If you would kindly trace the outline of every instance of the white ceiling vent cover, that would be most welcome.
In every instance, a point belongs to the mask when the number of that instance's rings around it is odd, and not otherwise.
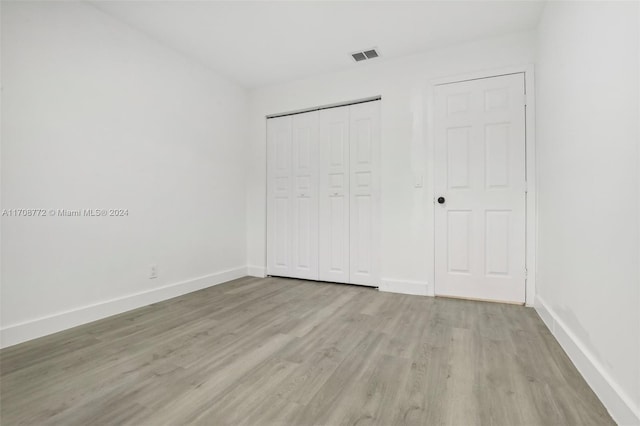
[[[363,52],[358,52],[352,54],[353,59],[357,62],[366,60],[367,58],[364,54]]]
[[[352,58],[357,62],[363,61],[379,57],[380,53],[378,52],[377,48],[372,48],[364,51],[351,53]]]
[[[378,57],[379,55],[375,49],[371,49],[364,52],[363,52],[367,59],[370,59]]]

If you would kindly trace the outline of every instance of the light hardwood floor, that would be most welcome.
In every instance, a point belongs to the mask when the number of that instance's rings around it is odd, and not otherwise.
[[[219,425],[504,425],[606,425],[614,423],[533,309],[518,306],[384,293],[361,287],[273,278],[244,278],[1,350],[1,425],[30,424],[89,425],[109,424],[174,425],[189,423]]]

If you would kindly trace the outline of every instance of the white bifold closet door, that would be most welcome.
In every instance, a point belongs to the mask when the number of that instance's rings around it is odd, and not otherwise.
[[[319,145],[320,197],[320,223],[319,260],[320,280],[327,281],[349,283],[349,212],[349,111],[348,107],[326,109],[320,112],[320,141]]]
[[[268,242],[267,255],[267,270],[269,275],[289,276],[292,272],[291,262],[292,252],[291,245],[292,197],[291,183],[292,179],[292,116],[287,116],[267,120],[267,172],[268,176],[267,195],[267,238]]]
[[[318,280],[318,158],[318,112],[310,112],[292,116],[292,171],[293,175],[292,216],[292,268],[290,276],[298,278],[313,279]]]
[[[349,257],[350,261],[349,274],[349,282],[355,284],[377,286],[379,279],[379,259],[378,255],[379,239],[379,201],[380,139],[379,125],[380,119],[380,102],[368,102],[350,106],[349,168],[350,172],[349,182],[350,188],[350,223],[349,240],[350,244]]]
[[[280,117],[268,120],[267,124],[268,142],[268,213],[267,236],[268,244],[267,257],[268,273],[272,275],[286,276],[309,279],[318,279],[318,132],[318,112],[312,112],[290,116]]]
[[[268,195],[267,210],[267,274],[272,275],[375,286],[378,285],[379,197],[380,120],[379,101],[359,104],[269,119],[267,126]]]

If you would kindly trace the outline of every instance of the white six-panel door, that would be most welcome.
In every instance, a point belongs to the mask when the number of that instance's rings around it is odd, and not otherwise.
[[[293,184],[292,235],[292,264],[291,277],[318,280],[318,147],[318,111],[292,116],[292,162]]]
[[[373,286],[378,285],[379,260],[378,256],[379,220],[378,216],[379,188],[380,136],[379,130],[380,110],[380,102],[369,102],[350,106],[350,237],[350,283]]]
[[[524,74],[514,74],[436,86],[434,99],[435,189],[435,291],[439,295],[520,303],[525,302],[525,194],[526,186],[525,163],[525,131]]]
[[[319,143],[319,222],[320,226],[319,235],[319,279],[325,281],[349,283],[349,220],[350,216],[349,199],[349,123],[349,107],[344,107],[320,110]]]
[[[267,121],[267,238],[267,273],[271,275],[288,276],[292,273],[291,262],[292,255],[291,244],[292,240],[291,235],[292,207],[291,197],[292,165],[292,116],[273,118]]]

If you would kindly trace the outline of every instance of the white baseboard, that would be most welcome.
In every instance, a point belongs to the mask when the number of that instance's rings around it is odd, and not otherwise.
[[[617,384],[598,360],[557,315],[538,295],[536,299],[535,309],[571,360],[601,401],[615,421],[620,425],[640,425],[640,409],[626,393]]]
[[[433,296],[433,293],[427,282],[418,281],[396,280],[383,278],[380,282],[379,289],[380,291],[424,296]]]
[[[247,267],[239,267],[201,277],[168,285],[162,287],[93,304],[48,316],[12,325],[0,329],[0,347],[6,347],[67,329],[144,306],[236,279],[247,275]]]
[[[258,277],[262,278],[266,277],[266,269],[267,268],[259,266],[249,265],[247,267],[247,275],[254,277]]]

